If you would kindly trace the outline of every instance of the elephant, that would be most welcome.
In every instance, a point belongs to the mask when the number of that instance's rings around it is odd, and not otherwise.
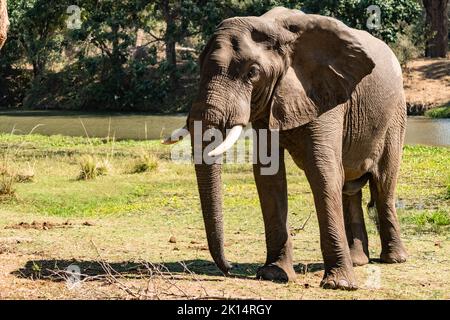
[[[9,26],[9,22],[7,8],[7,4],[6,0],[0,0],[0,49],[2,48],[7,38],[7,31]]]
[[[292,242],[288,225],[288,196],[284,152],[288,151],[297,166],[304,172],[312,191],[319,225],[321,250],[324,264],[324,275],[320,285],[326,289],[354,290],[358,287],[353,267],[369,263],[368,239],[362,209],[362,189],[368,182],[371,194],[369,207],[377,211],[381,244],[381,263],[400,263],[406,261],[407,253],[401,238],[395,203],[395,192],[401,160],[406,123],[406,107],[401,67],[395,55],[387,45],[367,32],[351,28],[331,17],[304,13],[298,10],[276,7],[258,17],[253,16],[228,18],[220,23],[199,57],[200,76],[199,90],[188,114],[185,129],[168,138],[164,143],[173,144],[189,133],[194,137],[194,123],[201,120],[203,132],[212,128],[224,132],[231,129],[225,139],[211,154],[218,157],[235,143],[243,127],[251,123],[259,140],[262,129],[279,132],[279,147],[270,151],[280,158],[279,170],[273,175],[263,175],[260,170],[266,165],[258,159],[252,166],[264,221],[267,256],[265,264],[258,269],[256,277],[265,280],[287,282],[295,279],[292,252]],[[229,274],[232,265],[225,259],[223,234],[221,162],[208,163],[202,161],[194,165],[209,249],[215,263],[225,275]],[[199,145],[204,149],[207,143],[192,138],[192,149]]]

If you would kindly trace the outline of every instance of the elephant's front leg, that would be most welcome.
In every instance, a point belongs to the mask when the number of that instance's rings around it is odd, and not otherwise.
[[[257,277],[266,280],[286,282],[295,279],[295,272],[293,268],[292,251],[292,244],[288,228],[287,217],[287,210],[288,206],[287,195],[287,186],[284,159],[284,150],[280,149],[275,152],[279,152],[279,171],[274,175],[265,175],[260,171],[264,166],[260,163],[259,158],[253,169],[264,220],[267,251],[267,257],[265,265],[260,268],[257,273]],[[277,155],[272,154],[272,158]]]
[[[307,165],[305,165],[305,172],[312,189],[319,223],[320,231],[321,248],[324,261],[325,271],[321,286],[324,288],[352,290],[357,288],[350,252],[346,237],[344,222],[342,202],[343,172],[341,161],[338,155],[330,148],[322,146],[320,151],[317,149],[313,151]]]

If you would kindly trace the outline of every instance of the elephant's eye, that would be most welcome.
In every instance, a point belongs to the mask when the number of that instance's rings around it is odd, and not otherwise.
[[[257,65],[252,65],[250,68],[249,72],[248,72],[247,76],[249,80],[254,81],[259,77],[260,71],[260,67]]]

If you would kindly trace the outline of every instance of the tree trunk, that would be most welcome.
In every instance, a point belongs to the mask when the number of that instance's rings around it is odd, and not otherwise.
[[[166,45],[165,43],[166,48],[165,53],[166,51],[166,59],[172,69],[176,69],[177,60],[176,57],[176,43],[173,39],[167,38],[166,39]]]
[[[172,88],[176,88],[178,84],[177,73],[176,42],[177,44],[175,33],[176,35],[177,27],[175,21],[174,12],[171,12],[175,9],[171,9],[169,4],[169,0],[164,0],[166,1],[162,1],[161,6],[164,18],[166,25],[165,36],[164,36],[166,60],[169,66],[169,73],[170,81]]]
[[[432,39],[428,40],[425,55],[428,57],[446,57],[448,50],[448,0],[423,0],[424,5],[426,13],[426,23],[431,29],[434,35]]]
[[[0,0],[0,49],[1,49],[7,37],[7,32],[9,24],[7,8],[7,1],[5,0]]]

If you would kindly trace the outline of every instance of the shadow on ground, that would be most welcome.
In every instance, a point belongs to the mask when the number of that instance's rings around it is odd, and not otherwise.
[[[322,263],[312,263],[306,264],[300,263],[294,266],[294,270],[298,273],[304,274],[307,273],[312,273],[325,270],[324,269],[324,264]]]
[[[132,279],[152,275],[157,270],[163,274],[175,276],[181,280],[184,276],[191,278],[193,275],[198,276],[214,276],[219,277],[223,275],[217,268],[213,262],[200,259],[159,264],[154,264],[146,262],[135,262],[131,261],[117,262],[105,262],[90,260],[86,261],[74,260],[48,259],[50,260],[30,260],[21,268],[12,272],[12,274],[20,278],[25,278],[33,280],[46,280],[58,282],[66,279],[70,271],[79,268],[82,277],[92,277],[92,280],[101,279],[110,273],[116,276]],[[235,263],[231,272],[231,277],[246,279],[255,279],[256,272],[261,265],[254,263]],[[315,263],[305,264],[299,263],[294,268],[297,273],[315,272],[324,270],[323,263]],[[221,278],[202,278],[201,281],[222,281]]]
[[[448,60],[442,60],[444,61],[439,61],[426,65],[414,68],[418,71],[421,72],[423,77],[429,79],[440,79],[450,75],[450,64]]]
[[[171,274],[175,276],[191,275],[220,276],[222,275],[213,262],[202,260],[193,260],[153,264],[146,262],[135,262],[131,261],[117,262],[86,261],[74,260],[68,260],[50,259],[48,260],[30,260],[21,268],[12,272],[17,277],[35,280],[42,279],[46,280],[59,281],[64,280],[63,274],[69,270],[73,270],[73,267],[78,268],[83,276],[96,277],[106,276],[110,272],[115,275],[127,278],[139,278],[153,273],[157,270],[165,274]],[[240,278],[253,278],[259,265],[249,263],[233,264],[232,276]],[[221,281],[213,278],[210,281]]]

